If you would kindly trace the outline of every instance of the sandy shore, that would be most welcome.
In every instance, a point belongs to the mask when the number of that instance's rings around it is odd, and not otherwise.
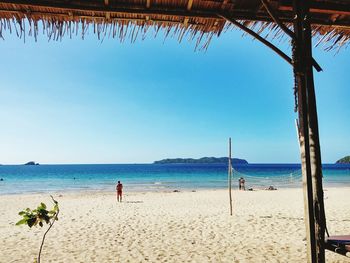
[[[173,193],[126,193],[124,203],[116,203],[114,193],[64,193],[60,196],[56,195],[61,209],[60,219],[48,234],[42,257],[43,262],[207,262],[306,262],[305,235],[303,217],[303,198],[301,189],[283,189],[276,191],[234,192],[234,216],[229,216],[228,197],[227,191],[215,190]],[[14,226],[19,219],[17,212],[26,207],[34,208],[41,200],[50,203],[49,195],[10,195],[0,196],[0,262],[30,262],[36,255],[44,229],[30,229],[26,226]],[[346,200],[350,195],[350,188],[328,188],[325,192],[325,201],[329,231],[333,234],[350,234],[350,205]],[[349,259],[326,251],[327,262],[350,262]]]

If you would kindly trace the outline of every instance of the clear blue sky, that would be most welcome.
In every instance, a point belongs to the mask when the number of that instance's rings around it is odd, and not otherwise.
[[[238,31],[229,31],[214,39],[206,52],[194,52],[194,43],[185,40],[179,45],[176,39],[169,38],[164,42],[162,37],[154,38],[149,36],[146,40],[130,44],[128,40],[122,44],[116,39],[106,39],[102,43],[92,34],[83,41],[78,36],[72,39],[66,38],[61,42],[48,42],[46,37],[41,37],[38,42],[28,38],[25,44],[14,35],[5,34],[5,41],[0,40],[1,59],[0,68],[0,164],[23,163],[32,160],[42,163],[145,163],[164,158],[183,157],[227,156],[227,137],[232,137],[234,156],[256,163],[299,163],[299,154],[294,121],[297,115],[294,111],[293,80],[291,67],[264,46]],[[315,74],[323,162],[332,163],[350,152],[349,120],[350,112],[349,102],[350,94],[350,49],[343,49],[338,55],[316,48],[313,54],[325,71]],[[287,41],[279,43],[288,54]]]

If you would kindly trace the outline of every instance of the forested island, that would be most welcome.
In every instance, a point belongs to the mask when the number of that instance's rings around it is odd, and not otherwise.
[[[39,165],[39,163],[35,163],[34,161],[31,161],[24,164],[25,165]]]
[[[157,161],[154,162],[154,164],[216,164],[223,163],[227,164],[228,162],[228,157],[203,157],[198,159],[190,158],[176,158],[170,159],[170,158]],[[248,164],[247,160],[236,158],[232,158],[232,163],[235,164]]]
[[[350,164],[350,156],[345,156],[347,157],[342,158],[335,162],[338,164]]]

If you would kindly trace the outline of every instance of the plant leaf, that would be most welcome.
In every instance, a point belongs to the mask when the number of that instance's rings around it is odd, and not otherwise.
[[[36,218],[31,218],[27,220],[27,223],[30,228],[36,223]]]
[[[21,220],[16,223],[15,225],[19,225],[26,224],[27,223],[27,219],[25,218]]]

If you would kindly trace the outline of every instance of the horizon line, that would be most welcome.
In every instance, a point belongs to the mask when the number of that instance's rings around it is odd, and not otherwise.
[[[199,164],[197,165],[204,164],[225,164],[223,163],[170,163],[160,164],[156,164],[153,162],[143,162],[117,163],[39,163],[36,165],[28,165],[24,163],[22,164],[14,163],[16,164],[0,164],[0,166],[34,166],[53,165],[143,165],[152,164],[159,165],[180,164]],[[271,164],[280,165],[301,165],[301,163],[293,162],[278,162],[274,163],[270,162],[249,162],[245,164],[237,164],[240,165],[249,165],[253,164],[254,165],[267,165]],[[345,164],[343,163],[338,163],[334,162],[332,163],[326,162],[328,163],[322,163],[322,165],[335,164]]]

